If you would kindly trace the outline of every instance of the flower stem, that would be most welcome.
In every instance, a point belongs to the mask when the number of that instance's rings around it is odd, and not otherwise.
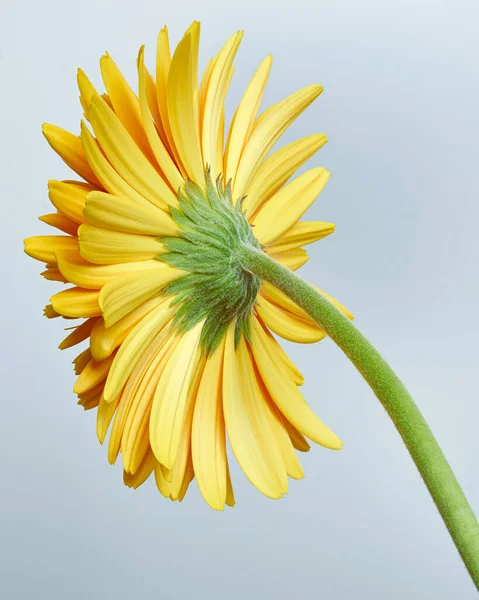
[[[272,284],[288,296],[317,322],[353,363],[372,389],[394,423],[421,475],[478,590],[479,586],[479,524],[452,470],[425,419],[399,378],[375,348],[346,316],[311,286],[294,273],[267,256],[264,252],[251,247],[241,246],[240,259],[244,268]]]

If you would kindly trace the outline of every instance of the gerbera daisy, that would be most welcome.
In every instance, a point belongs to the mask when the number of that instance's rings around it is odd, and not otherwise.
[[[288,491],[288,477],[300,479],[304,476],[295,450],[309,451],[308,439],[330,449],[341,449],[341,440],[310,410],[299,390],[304,379],[272,334],[294,342],[309,343],[321,340],[326,333],[282,291],[245,269],[238,250],[243,244],[255,247],[294,271],[308,260],[303,246],[329,235],[335,229],[331,223],[298,221],[325,186],[330,174],[323,168],[314,168],[288,182],[292,175],[327,142],[324,134],[312,134],[269,154],[284,131],[322,92],[321,85],[309,85],[257,115],[272,63],[270,55],[262,62],[245,91],[224,140],[224,103],[242,33],[235,33],[208,64],[198,85],[199,23],[194,22],[182,38],[171,57],[167,27],[159,32],[155,76],[145,68],[143,47],[138,55],[138,95],[132,90],[108,53],[99,61],[106,92],[100,95],[82,70],[77,75],[84,116],[80,137],[47,123],[42,130],[50,145],[82,180],[49,181],[49,197],[57,212],[39,218],[66,234],[27,238],[26,254],[45,263],[44,278],[73,285],[53,295],[44,313],[48,318],[83,319],[59,345],[62,350],[88,340],[88,347],[73,360],[78,378],[73,389],[85,410],[97,408],[97,435],[102,444],[109,430],[108,459],[113,464],[121,453],[125,485],[137,488],[153,473],[160,493],[174,500],[182,500],[193,477],[207,503],[216,510],[234,504],[226,448],[227,437],[235,457],[249,480],[266,496],[277,499]],[[347,310],[330,298],[349,317]]]

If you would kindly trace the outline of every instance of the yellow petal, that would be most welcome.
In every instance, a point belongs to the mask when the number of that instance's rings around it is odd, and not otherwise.
[[[133,473],[139,468],[143,455],[150,448],[149,435],[149,420],[154,394],[159,380],[179,340],[178,336],[170,335],[160,347],[149,363],[138,385],[128,399],[122,396],[122,402],[128,400],[129,408],[125,420],[121,441],[121,448],[124,467],[126,471]]]
[[[177,152],[169,122],[167,100],[168,78],[171,62],[171,56],[168,31],[166,26],[158,33],[157,45],[156,68],[156,91],[159,111],[161,118],[161,124],[159,127],[159,132],[165,146],[169,148],[172,155],[181,172],[182,170],[181,161]]]
[[[81,256],[90,262],[103,265],[130,262],[135,262],[152,259],[164,251],[163,245],[154,237],[109,230],[86,224],[82,224],[79,229],[79,248]]]
[[[83,370],[76,382],[73,389],[74,393],[79,394],[84,394],[105,380],[107,376],[115,355],[113,355],[100,362],[96,361],[92,358]]]
[[[283,460],[287,475],[294,479],[301,479],[305,476],[287,430],[284,424],[284,418],[281,414],[272,400],[269,393],[265,387],[261,378],[256,370],[255,375],[257,379],[258,388],[262,396],[262,400],[265,404],[267,417],[279,448]]]
[[[58,155],[63,159],[65,163],[81,177],[88,181],[97,187],[101,187],[100,183],[89,166],[84,154],[81,142],[79,137],[54,125],[44,123],[42,127],[43,133],[49,144]]]
[[[100,316],[101,312],[98,302],[99,295],[99,291],[74,287],[58,293],[51,297],[50,300],[55,311],[64,316],[78,318],[84,318]]]
[[[58,213],[53,213],[51,214],[47,214],[39,217],[39,220],[68,234],[73,236],[77,235],[78,228],[78,224],[64,216]]]
[[[235,351],[234,341],[234,322],[227,331],[224,356],[223,379],[223,394],[224,416],[229,439],[235,456],[243,471],[254,486],[269,498],[281,498],[288,490],[287,476],[283,460],[267,416],[266,411],[254,374],[253,366],[243,337]]]
[[[54,267],[50,267],[45,270],[46,271],[41,272],[41,276],[50,281],[62,282],[63,283],[68,283],[68,281],[61,273],[58,268]]]
[[[156,459],[154,455],[150,449],[143,460],[139,469],[133,474],[128,473],[124,471],[123,481],[126,486],[131,488],[136,489],[146,481],[150,476],[153,472],[157,463]]]
[[[89,114],[90,121],[96,136],[102,148],[112,165],[126,182],[154,205],[167,210],[170,205],[177,206],[178,202],[176,196],[137,146],[116,115],[100,97],[94,96],[91,103]]]
[[[158,261],[152,260],[148,260],[139,262],[123,263],[111,265],[100,265],[92,264],[86,261],[79,255],[78,251],[57,251],[58,267],[63,275],[72,283],[78,286],[89,289],[100,289],[115,277],[134,274],[140,271],[148,271],[157,267]]]
[[[173,56],[169,70],[167,92],[168,118],[178,154],[189,178],[200,186],[204,186],[204,174],[199,139],[197,96],[198,92],[197,83],[199,28],[199,23],[194,22],[178,45]]]
[[[243,149],[250,136],[263,96],[271,68],[272,62],[272,57],[270,54],[260,65],[250,82],[245,92],[231,123],[225,157],[225,162],[226,182],[231,178],[234,183],[236,173]]]
[[[76,375],[79,375],[83,370],[91,359],[91,354],[88,348],[81,353],[71,362],[74,366],[74,371]]]
[[[189,387],[187,400],[185,410],[185,418],[179,446],[175,462],[170,474],[171,482],[170,493],[170,497],[173,501],[180,500],[186,491],[184,488],[185,477],[188,477],[188,469],[192,467],[191,442],[191,435],[194,407],[203,370],[206,357],[202,356],[198,361]]]
[[[159,296],[150,299],[139,306],[124,317],[108,328],[105,328],[104,319],[98,319],[90,335],[90,348],[93,358],[98,361],[104,360],[124,341],[131,330],[139,321],[161,303],[164,302],[164,298]]]
[[[296,248],[281,252],[275,252],[273,248],[266,247],[265,250],[269,257],[290,269],[294,271],[298,269],[306,263],[309,259],[306,249],[300,248]]]
[[[46,305],[43,311],[43,314],[46,318],[51,319],[60,317],[61,315],[54,310],[52,305],[50,304],[51,305]]]
[[[44,262],[56,264],[56,252],[60,250],[74,250],[78,248],[78,241],[77,237],[69,236],[34,236],[24,240],[25,246],[24,250],[26,254],[35,259]]]
[[[93,188],[84,184],[78,183],[73,183],[50,180],[48,183],[49,199],[58,211],[76,223],[83,223],[85,220],[83,216],[83,210],[85,206],[87,195]]]
[[[229,467],[228,462],[227,464],[227,485],[226,504],[232,508],[235,504],[235,498],[233,489],[232,484]]]
[[[296,366],[283,349],[276,339],[264,325],[263,327],[265,334],[263,341],[267,348],[268,353],[272,356],[274,361],[282,364],[284,374],[292,380],[296,385],[301,386],[304,382],[304,377]]]
[[[260,208],[252,220],[256,237],[263,244],[271,243],[294,225],[315,200],[326,184],[329,178],[329,172],[323,168],[315,168],[298,177],[279,191],[264,204]]]
[[[205,68],[202,76],[198,94],[198,119],[200,135],[200,142],[202,135],[202,126],[204,113],[205,103],[206,94],[208,89],[210,78],[213,67],[215,63],[215,58],[211,58],[208,62]]]
[[[170,470],[174,466],[180,445],[186,413],[189,387],[192,381],[197,360],[197,354],[203,322],[201,322],[187,332],[181,335],[180,340],[162,374],[156,390],[151,411],[150,424],[150,441],[152,449],[158,461]]]
[[[252,319],[252,327],[251,334],[254,359],[264,383],[274,402],[283,415],[302,433],[315,442],[327,448],[338,449],[342,448],[342,442],[310,409],[296,386],[289,378],[285,377],[282,371],[272,358],[264,341],[266,335],[257,319]]]
[[[84,111],[86,117],[88,118],[88,112],[92,97],[97,94],[96,90],[89,79],[80,67],[77,72],[77,82],[80,93],[80,101]]]
[[[169,306],[171,300],[167,299],[154,309],[133,328],[121,345],[113,363],[105,386],[104,394],[107,402],[111,402],[118,398],[125,383],[143,354],[150,344],[163,328],[172,318],[175,310]]]
[[[91,332],[95,325],[101,320],[97,318],[89,318],[80,325],[76,327],[74,327],[72,332],[60,343],[59,348],[61,350],[71,347],[80,343],[89,337]]]
[[[102,228],[128,233],[169,237],[178,235],[178,229],[171,216],[148,202],[122,198],[101,192],[91,192],[88,196],[84,214],[89,223]]]
[[[139,94],[142,123],[146,133],[150,147],[162,172],[173,191],[177,192],[184,183],[182,175],[157,132],[156,128],[151,116],[148,104],[147,91],[146,92],[147,72],[144,63],[144,47],[142,47],[139,54],[138,63],[139,87]]]
[[[202,128],[202,146],[203,162],[205,166],[209,165],[211,170],[211,174],[214,180],[223,170],[223,163],[217,164],[217,156],[218,140],[220,136],[221,119],[222,109],[228,88],[231,72],[232,64],[244,33],[241,31],[233,35],[225,44],[216,57],[209,77],[209,81],[204,100]]]
[[[184,273],[159,262],[157,267],[144,271],[139,271],[132,275],[127,275],[114,278],[105,285],[100,292],[99,301],[106,327],[110,327],[141,304],[159,293],[169,283]]]
[[[128,419],[134,419],[134,414],[130,416],[135,401],[141,401],[140,389],[148,370],[153,377],[156,370],[151,368],[159,352],[164,356],[164,351],[168,349],[176,339],[171,333],[171,328],[167,326],[161,329],[159,333],[153,338],[148,346],[136,361],[134,367],[128,377],[121,394],[110,437],[108,451],[108,459],[111,464],[115,464],[120,448],[124,448],[126,440],[123,440],[125,427]],[[131,455],[128,461],[128,466],[123,459],[126,471],[131,472]],[[149,446],[149,437],[146,435]],[[151,410],[151,401],[149,407]]]
[[[289,144],[275,152],[260,164],[252,177],[245,191],[246,197],[243,206],[249,216],[253,215],[259,207],[279,190],[302,164],[309,160],[327,141],[325,134],[313,134]]]
[[[105,438],[114,415],[118,404],[118,400],[108,403],[106,401],[103,394],[102,395],[98,407],[96,429],[98,439],[102,445]]]
[[[269,109],[261,120],[255,127],[245,147],[239,163],[233,191],[233,196],[237,198],[243,195],[258,165],[267,155],[281,135],[298,116],[319,96],[323,88],[319,85],[310,85],[296,92]]]
[[[224,345],[224,338],[220,344],[206,362],[199,387],[194,410],[191,444],[192,457],[195,475],[201,494],[210,507],[216,510],[223,510],[226,501],[227,485],[227,464],[225,430],[222,401],[222,380]]]
[[[114,61],[107,52],[100,60],[100,65],[102,76],[107,92],[115,113],[118,117],[133,140],[146,157],[153,159],[150,147],[144,131],[143,126],[138,99],[124,77]]]
[[[81,138],[86,158],[105,189],[110,193],[116,196],[126,199],[130,199],[138,204],[149,203],[140,193],[125,181],[111,165],[102,152],[97,142],[88,129],[82,121],[81,126]]]
[[[313,343],[323,339],[326,335],[324,331],[308,316],[303,317],[291,312],[283,306],[280,306],[270,301],[264,293],[260,293],[257,299],[256,310],[261,319],[270,330],[287,340],[298,343]]]
[[[317,241],[333,233],[335,229],[335,225],[327,222],[298,222],[276,239],[268,245],[269,251],[274,253],[288,251]]]

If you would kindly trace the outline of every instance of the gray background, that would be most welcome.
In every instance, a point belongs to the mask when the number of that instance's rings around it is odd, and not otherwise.
[[[4,598],[210,598],[255,598],[473,599],[475,592],[440,519],[398,435],[371,392],[339,350],[328,340],[316,346],[286,346],[306,376],[305,393],[314,409],[346,442],[340,454],[316,447],[302,459],[307,478],[291,483],[289,495],[279,502],[264,498],[249,484],[236,465],[232,468],[238,506],[219,514],[203,503],[194,483],[182,505],[163,500],[151,482],[135,493],[123,487],[120,467],[111,468],[94,434],[94,412],[84,413],[75,403],[69,353],[55,350],[62,336],[61,323],[41,318],[42,308],[56,287],[37,276],[42,267],[22,254],[21,238],[47,231],[35,218],[51,210],[46,193],[46,179],[68,177],[68,171],[40,136],[43,120],[77,131],[80,115],[75,78],[78,65],[99,85],[98,59],[107,48],[135,86],[135,55],[145,41],[151,67],[157,31],[167,22],[175,44],[192,19],[202,20],[201,66],[238,27],[246,30],[228,100],[229,115],[258,63],[271,51],[275,60],[263,107],[312,82],[323,82],[326,91],[285,137],[285,142],[313,132],[327,132],[330,142],[311,163],[326,165],[332,172],[331,180],[309,217],[337,223],[336,234],[315,246],[303,273],[346,304],[356,314],[357,322],[403,378],[435,432],[474,508],[479,512],[477,367],[478,245],[477,156],[479,76],[476,1],[318,1],[267,2],[244,0],[233,6],[207,0],[196,2],[53,0],[2,3],[0,18],[2,258],[2,307],[1,509],[0,586]]]

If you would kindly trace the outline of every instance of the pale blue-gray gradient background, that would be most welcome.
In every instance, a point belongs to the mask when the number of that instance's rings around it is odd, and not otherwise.
[[[356,323],[381,350],[407,384],[437,436],[475,510],[479,511],[478,457],[478,233],[478,11],[476,1],[290,1],[193,2],[58,0],[4,2],[0,16],[2,263],[1,525],[0,594],[5,599],[238,599],[291,598],[468,600],[476,594],[443,524],[394,427],[361,377],[330,340],[315,346],[286,346],[306,377],[304,391],[313,408],[346,442],[339,454],[315,446],[302,460],[307,478],[290,484],[290,493],[280,501],[269,501],[252,487],[233,461],[233,477],[238,506],[219,514],[207,508],[193,482],[183,504],[171,503],[158,494],[152,481],[134,493],[123,486],[120,466],[110,467],[95,434],[95,412],[83,413],[71,391],[74,379],[70,363],[76,352],[55,349],[63,336],[62,323],[42,318],[42,309],[57,286],[39,277],[42,266],[22,254],[23,237],[48,232],[36,216],[50,211],[45,181],[72,176],[42,138],[40,126],[44,120],[77,132],[81,115],[75,80],[78,65],[100,86],[98,59],[107,48],[136,87],[135,59],[139,46],[145,42],[151,67],[157,31],[167,22],[174,44],[194,18],[202,21],[201,66],[237,28],[246,30],[228,99],[229,116],[259,62],[270,52],[275,58],[263,108],[304,85],[321,81],[326,91],[284,136],[283,143],[323,130],[331,140],[309,164],[328,166],[333,177],[308,217],[337,223],[336,234],[310,248],[311,259],[301,272],[347,305],[356,314]]]

